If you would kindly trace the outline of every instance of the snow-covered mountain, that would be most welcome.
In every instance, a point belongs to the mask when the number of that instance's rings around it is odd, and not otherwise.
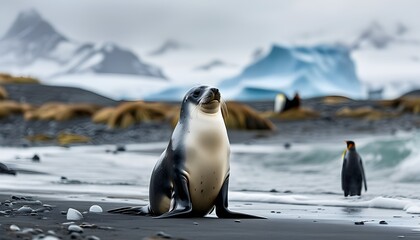
[[[324,95],[337,94],[357,98],[362,97],[362,92],[361,85],[356,75],[354,63],[350,57],[350,53],[348,49],[342,46],[330,45],[319,45],[310,47],[304,46],[289,46],[273,45],[269,53],[264,57],[246,67],[241,74],[235,77],[227,79],[221,82],[219,87],[229,94],[233,99],[251,99],[256,100],[256,98],[273,99],[275,92],[281,92],[291,95],[297,92],[303,97],[312,97]],[[252,94],[256,91],[260,92],[267,91],[267,95],[261,94]]]
[[[223,68],[227,67],[228,68],[233,66],[234,65],[230,64],[218,59],[216,59],[207,63],[194,68],[194,70],[203,71],[210,71],[216,68]]]
[[[32,9],[21,12],[6,33],[0,40],[0,71],[21,74],[29,74],[43,79],[47,79],[62,75],[80,73],[124,74],[131,75],[151,77],[158,79],[165,79],[165,76],[160,68],[144,62],[133,52],[110,42],[102,44],[82,43],[69,39],[58,31],[35,10]]]
[[[352,49],[351,56],[354,60],[356,65],[356,72],[361,82],[370,90],[379,89],[383,89],[383,97],[388,98],[393,98],[398,97],[408,91],[420,88],[420,62],[416,59],[420,59],[420,38],[419,33],[411,29],[401,22],[389,25],[383,25],[378,22],[373,22],[359,32],[355,40],[347,45]]]
[[[159,56],[164,55],[170,52],[177,51],[188,48],[188,46],[175,40],[170,40],[172,39],[165,41],[163,44],[156,49],[150,52],[149,55],[152,56]]]
[[[420,41],[413,39],[408,38],[405,36],[409,31],[408,27],[401,23],[397,23],[393,30],[387,29],[379,23],[374,21],[364,29],[360,33],[354,41],[350,46],[353,50],[356,50],[366,48],[386,49],[388,47],[393,44],[401,44],[416,45],[420,45]]]

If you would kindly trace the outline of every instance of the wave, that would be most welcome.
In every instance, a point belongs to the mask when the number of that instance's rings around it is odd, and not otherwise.
[[[230,200],[234,201],[238,201],[271,203],[282,204],[305,205],[340,207],[374,208],[391,209],[402,210],[410,214],[420,214],[420,201],[409,199],[401,199],[382,197],[377,197],[368,200],[361,198],[352,198],[334,199],[316,198],[315,196],[299,195],[276,195],[264,193],[254,193],[234,192],[230,192]]]
[[[344,142],[335,144],[331,143],[297,144],[293,144],[290,149],[286,149],[281,145],[232,145],[232,161],[244,164],[248,164],[271,170],[287,171],[296,171],[296,169],[312,169],[314,173],[318,173],[334,171],[341,167],[342,153],[345,148]],[[390,178],[394,181],[411,182],[420,182],[420,169],[416,166],[420,166],[420,152],[418,148],[420,144],[420,133],[412,133],[385,137],[381,136],[357,139],[356,141],[357,149],[363,160],[366,171],[376,178]]]

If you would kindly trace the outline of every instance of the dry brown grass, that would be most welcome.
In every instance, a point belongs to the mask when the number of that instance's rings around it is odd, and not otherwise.
[[[256,111],[247,105],[236,102],[226,102],[226,108],[227,112],[224,116],[224,120],[227,128],[229,129],[244,130],[275,130],[276,128],[272,122],[262,116]],[[172,113],[171,122],[172,126],[175,127],[178,121],[180,108],[176,108]]]
[[[0,84],[38,84],[41,82],[37,79],[32,77],[26,76],[13,76],[9,74],[4,73],[0,73]]]
[[[399,115],[395,113],[391,113],[373,109],[372,107],[361,107],[352,109],[348,107],[345,107],[340,109],[336,112],[336,117],[353,118],[358,118],[368,120],[378,120],[382,119],[395,117]]]
[[[288,121],[294,121],[311,119],[315,119],[320,117],[319,113],[311,109],[302,107],[298,107],[300,108],[294,108],[280,113],[268,112],[263,113],[263,117],[264,116],[268,118],[276,119]]]
[[[68,133],[61,133],[57,136],[57,140],[60,145],[67,145],[77,143],[87,143],[91,141],[92,140],[88,137],[81,135],[74,134]]]
[[[269,120],[263,117],[255,110],[247,105],[235,102],[226,102],[227,110],[227,116],[224,117],[226,126],[229,129],[252,130],[275,130],[274,124]]]
[[[0,117],[6,117],[13,114],[20,114],[26,111],[27,110],[32,108],[33,107],[28,104],[22,104],[14,101],[8,100],[4,100],[6,101],[0,101]]]
[[[404,112],[416,114],[420,114],[420,97],[410,96],[408,97],[403,97],[392,100],[383,100],[378,102],[381,106],[385,107],[389,107],[396,108]]]
[[[0,100],[4,100],[8,98],[8,94],[5,88],[1,86],[0,87]]]
[[[61,145],[68,145],[76,143],[87,143],[91,141],[92,140],[88,137],[81,135],[69,133],[62,132],[57,135],[58,136],[54,136],[43,134],[37,134],[24,137],[29,141],[34,142],[43,142],[56,141]]]
[[[114,108],[105,108],[99,111],[93,115],[92,120],[93,122],[107,124],[109,128],[126,128],[135,124],[136,123],[141,122],[160,121],[168,119],[173,111],[174,107],[172,106],[159,103],[147,103],[140,101],[134,102],[125,102]]]
[[[345,103],[352,101],[353,100],[347,97],[341,96],[327,96],[322,98],[322,103],[328,105],[333,105]]]
[[[91,116],[101,108],[97,105],[91,104],[86,104],[82,103],[78,104],[51,103],[45,103],[39,107],[34,109],[29,110],[25,112],[24,117],[27,120],[47,120],[64,121],[83,116]]]
[[[32,142],[40,142],[53,141],[55,138],[52,136],[44,134],[34,134],[36,135],[31,135],[24,137],[28,140]]]

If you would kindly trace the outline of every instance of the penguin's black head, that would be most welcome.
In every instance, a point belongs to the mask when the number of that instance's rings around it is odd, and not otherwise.
[[[345,141],[347,145],[347,149],[351,150],[349,149],[355,149],[355,145],[354,141]]]
[[[201,110],[207,113],[214,113],[218,111],[220,105],[221,99],[221,95],[218,89],[213,87],[205,86],[199,86],[191,89],[187,92],[184,98],[183,102],[186,103],[191,103],[201,107]]]

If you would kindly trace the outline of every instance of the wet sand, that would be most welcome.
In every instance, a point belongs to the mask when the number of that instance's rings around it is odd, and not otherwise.
[[[106,199],[91,202],[72,199],[47,199],[34,197],[23,199],[12,199],[10,195],[0,195],[1,204],[0,221],[0,239],[4,240],[13,239],[36,239],[42,236],[54,236],[61,239],[208,239],[347,239],[419,239],[420,233],[411,227],[399,227],[392,223],[385,225],[379,224],[379,220],[367,221],[362,225],[356,225],[354,221],[347,219],[336,220],[329,218],[316,218],[316,214],[311,217],[296,218],[299,214],[291,214],[293,209],[286,205],[273,204],[269,206],[256,204],[256,206],[239,204],[231,208],[235,210],[267,217],[267,219],[218,219],[213,214],[203,218],[179,219],[157,219],[146,216],[136,216],[106,213],[106,210],[127,205],[123,203],[110,202]],[[83,213],[84,218],[79,221],[67,221],[65,213],[69,207],[74,208],[82,212],[87,211],[94,203],[103,207],[104,213]],[[39,211],[35,213],[17,213],[15,210],[26,204],[33,209],[39,209],[43,206],[49,208],[45,211]],[[70,222],[83,227],[83,233],[69,233],[68,228]],[[288,214],[270,209],[289,208]],[[19,227],[21,231],[10,231],[11,224]],[[7,207],[7,200],[14,203],[12,207]],[[34,204],[35,199],[43,202]],[[309,208],[305,206],[301,209]]]

